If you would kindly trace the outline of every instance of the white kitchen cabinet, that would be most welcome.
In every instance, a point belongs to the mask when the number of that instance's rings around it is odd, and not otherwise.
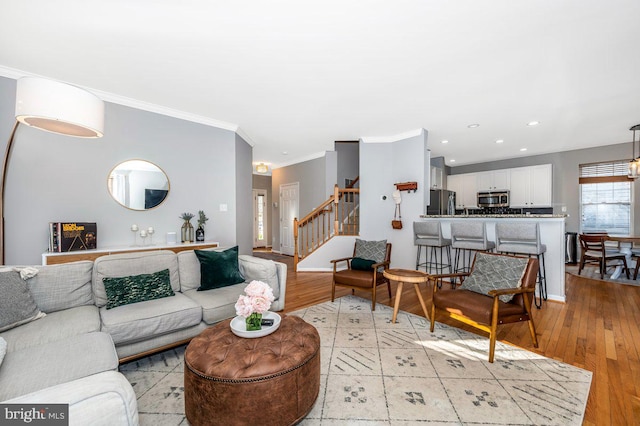
[[[476,173],[477,191],[483,191],[506,190],[510,189],[510,169],[504,169],[498,170],[483,172]]]
[[[514,208],[552,207],[552,167],[550,163],[544,165],[516,168],[510,170],[510,206]]]
[[[443,186],[444,178],[444,170],[441,168],[433,166],[430,167],[431,181],[431,189],[444,189],[444,184]]]
[[[447,178],[447,189],[456,192],[456,209],[473,208],[477,208],[477,188],[476,177],[477,173],[467,173],[469,174],[449,175]]]

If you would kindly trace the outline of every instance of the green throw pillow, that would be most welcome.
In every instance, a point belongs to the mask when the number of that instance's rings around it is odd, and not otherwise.
[[[238,245],[229,249],[222,251],[212,251],[194,250],[197,257],[200,262],[201,284],[197,291],[213,289],[242,283],[245,281],[244,277],[240,274],[238,264]]]
[[[371,271],[372,267],[376,262],[373,260],[363,259],[358,257],[354,257],[351,261],[351,269],[356,270]]]
[[[171,286],[169,268],[155,273],[121,277],[109,277],[103,278],[103,282],[107,296],[107,303],[106,308],[109,309],[128,304],[174,296],[175,294]]]

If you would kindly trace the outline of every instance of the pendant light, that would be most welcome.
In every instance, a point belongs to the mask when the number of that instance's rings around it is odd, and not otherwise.
[[[636,131],[640,132],[640,124],[632,126],[629,130],[633,131],[632,150],[632,158],[629,163],[628,170],[628,177],[632,179],[637,179],[640,175],[640,135],[636,142]],[[638,144],[638,154],[636,157],[636,144]]]

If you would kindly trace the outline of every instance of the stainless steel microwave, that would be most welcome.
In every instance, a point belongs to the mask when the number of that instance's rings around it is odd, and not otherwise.
[[[510,207],[509,191],[482,191],[477,193],[477,205],[482,208],[489,207]]]

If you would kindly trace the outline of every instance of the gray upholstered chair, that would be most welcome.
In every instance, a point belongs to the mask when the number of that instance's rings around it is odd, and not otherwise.
[[[538,296],[535,300],[536,307],[540,308],[543,300],[547,300],[546,271],[544,257],[547,247],[541,243],[540,236],[539,223],[535,222],[500,222],[496,224],[496,251],[500,253],[509,254],[518,254],[530,256],[536,256],[539,265],[538,278]]]
[[[492,251],[495,247],[495,243],[488,240],[484,222],[478,221],[473,221],[464,220],[460,221],[455,221],[451,223],[451,238],[452,246],[455,250],[455,255],[454,272],[462,271],[467,273],[470,269],[472,256],[472,251]]]
[[[443,238],[441,222],[431,221],[418,221],[413,223],[414,239],[414,243],[417,247],[416,270],[423,266],[425,267],[425,272],[431,273],[434,269],[436,273],[442,273],[448,268],[451,273],[451,239]],[[420,260],[422,247],[425,247],[425,261],[421,263]],[[446,253],[446,260],[444,256]]]

